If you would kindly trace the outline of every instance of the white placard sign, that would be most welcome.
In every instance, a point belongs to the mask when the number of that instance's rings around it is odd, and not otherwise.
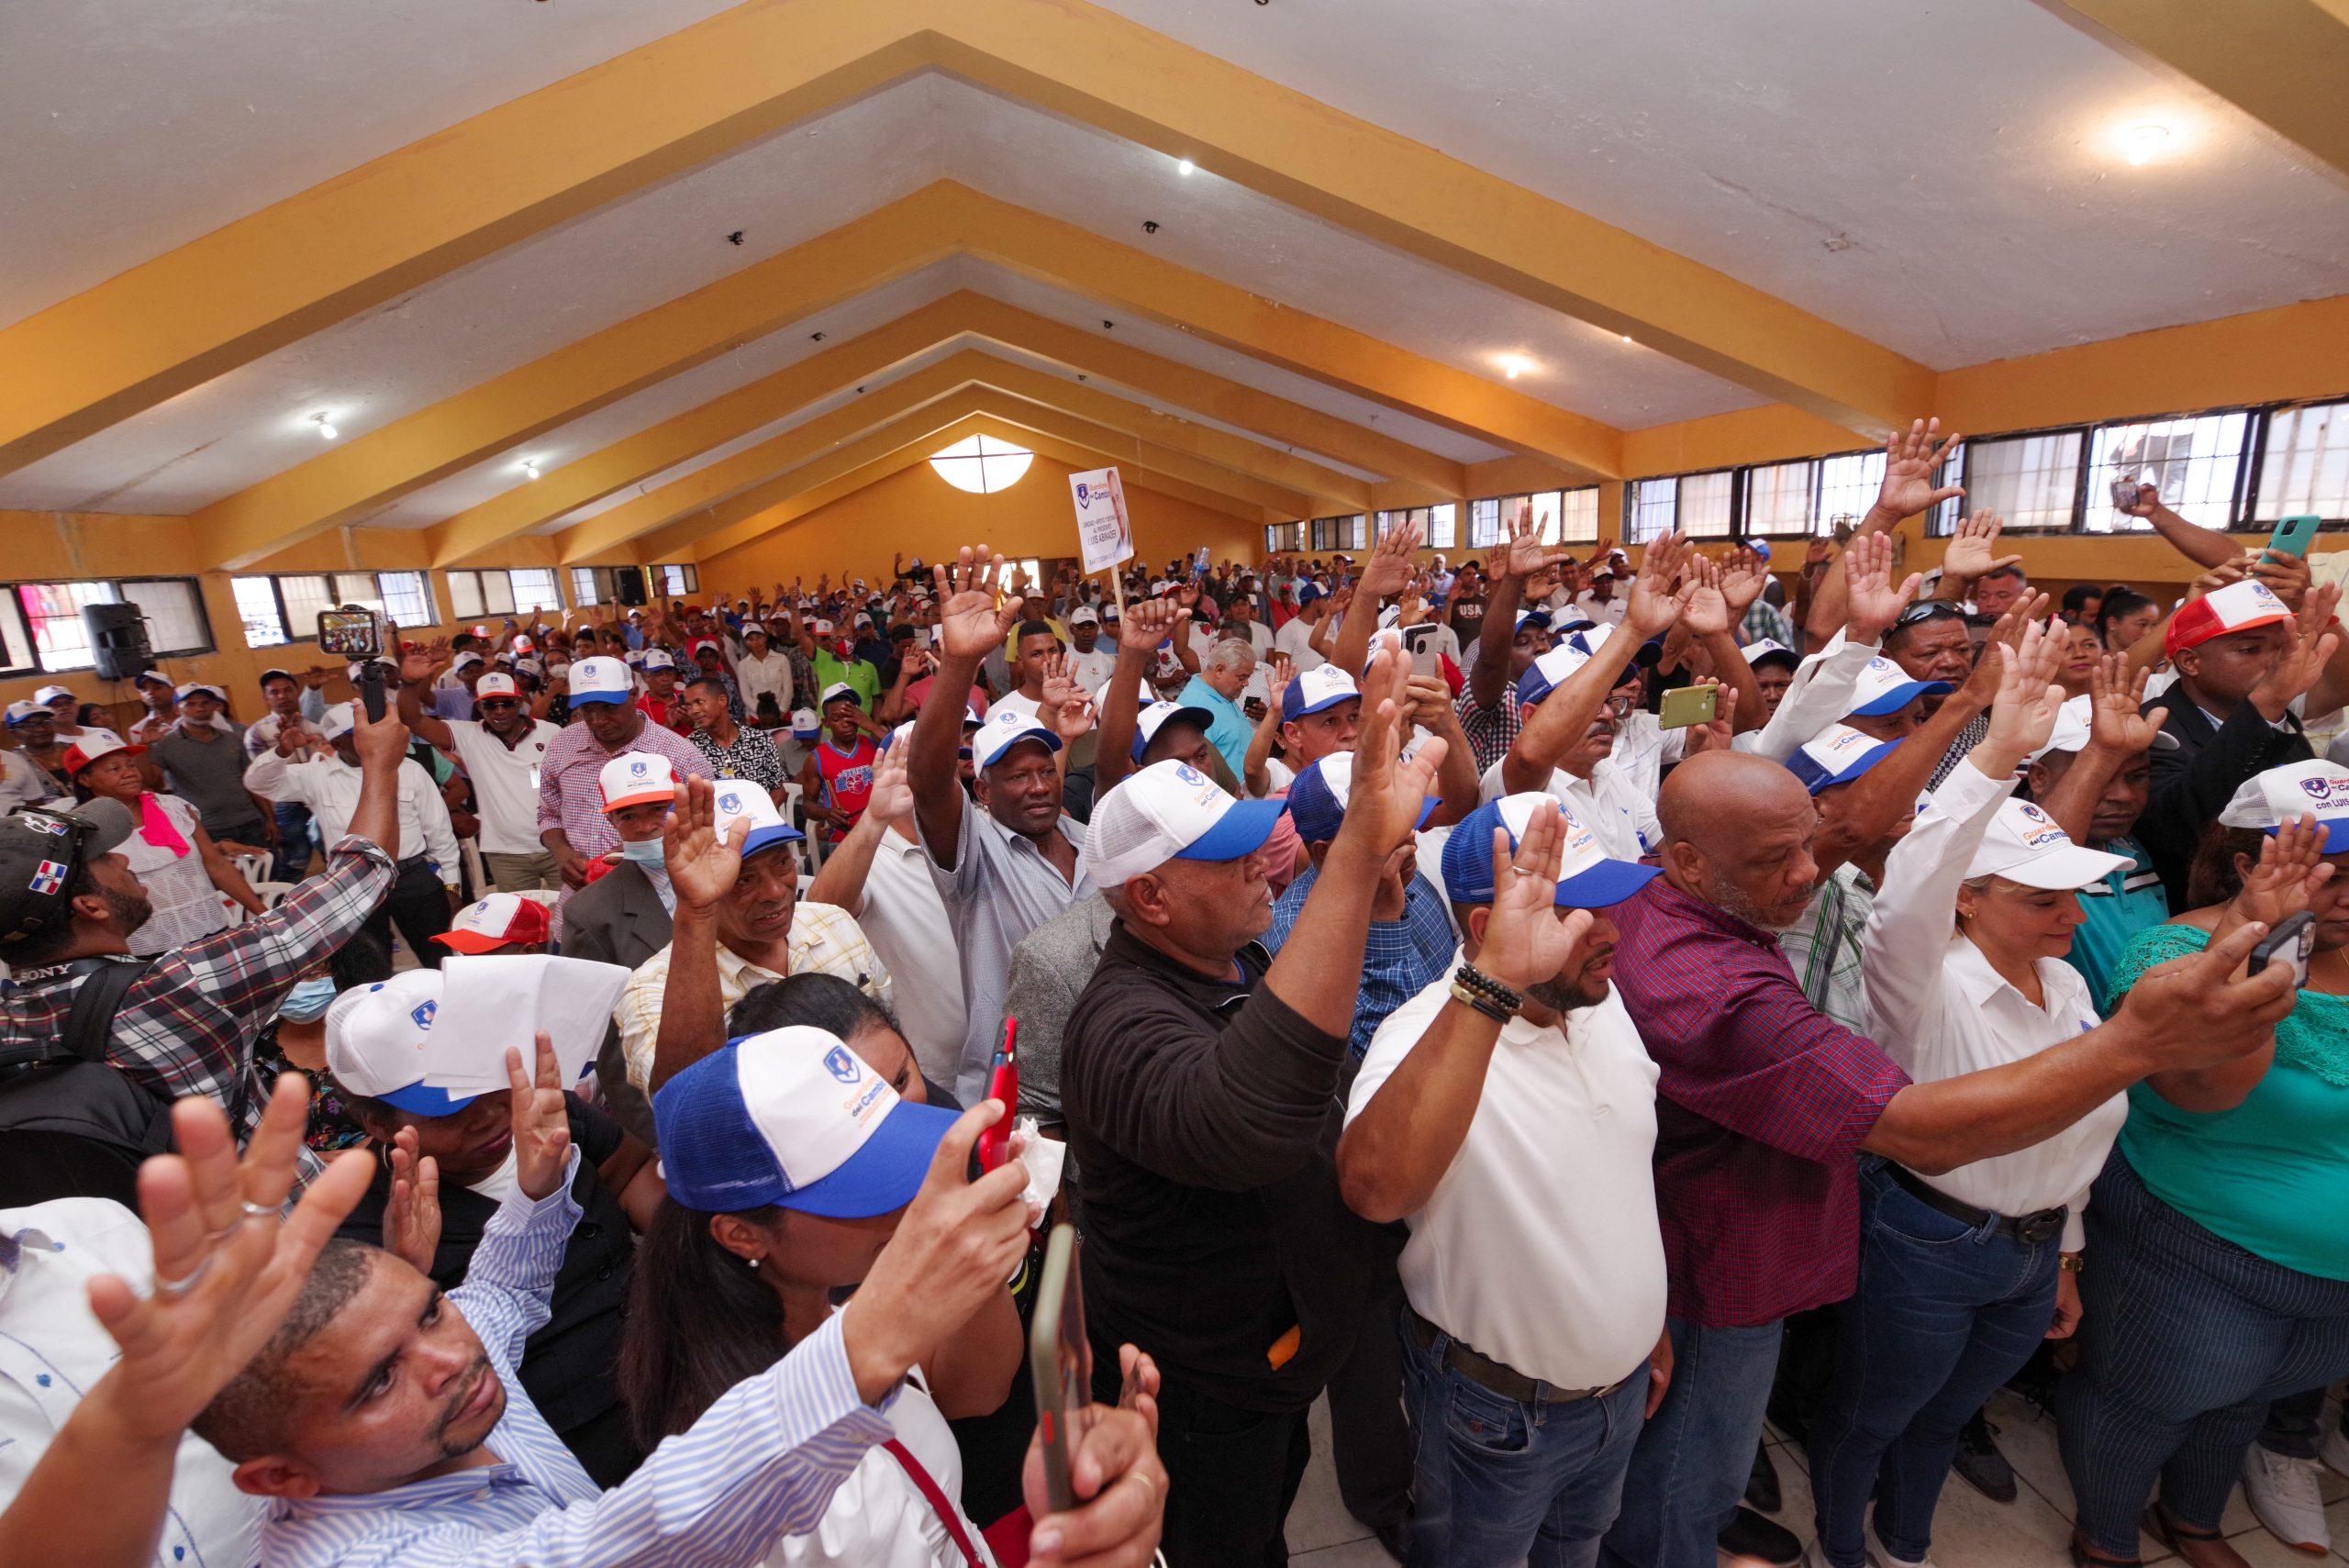
[[[1078,527],[1084,573],[1090,573],[1110,569],[1132,558],[1135,552],[1132,535],[1118,469],[1113,467],[1070,475]]]
[[[622,966],[551,955],[451,955],[442,964],[442,991],[431,1030],[424,1037],[422,1082],[460,1094],[479,1094],[509,1087],[503,1052],[508,1045],[521,1050],[526,1071],[534,1071],[534,1034],[549,1033],[565,1088],[581,1080],[602,1045],[607,1022],[631,972]]]

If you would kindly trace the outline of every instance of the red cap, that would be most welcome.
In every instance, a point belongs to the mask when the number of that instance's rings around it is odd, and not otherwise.
[[[2263,582],[2246,580],[2226,585],[2184,606],[2176,613],[2165,639],[2165,651],[2173,654],[2221,636],[2291,620],[2291,612]]]
[[[507,944],[545,944],[551,938],[551,920],[546,906],[534,899],[513,894],[494,893],[459,911],[450,930],[431,939],[457,952],[474,954],[485,953]]]

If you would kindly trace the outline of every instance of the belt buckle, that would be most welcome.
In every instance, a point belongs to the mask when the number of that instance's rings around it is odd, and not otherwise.
[[[2061,1234],[2065,1223],[2065,1210],[2059,1208],[2039,1212],[2022,1218],[2017,1224],[2017,1233],[2020,1240],[2028,1244],[2038,1245],[2055,1239]]]

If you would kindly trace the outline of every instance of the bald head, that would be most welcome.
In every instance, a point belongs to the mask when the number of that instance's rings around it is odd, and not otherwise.
[[[1782,930],[1799,919],[1817,881],[1817,866],[1809,852],[1817,823],[1816,806],[1799,782],[1781,764],[1748,753],[1708,751],[1693,756],[1674,769],[1659,792],[1658,815],[1664,836],[1662,857],[1666,878],[1679,891],[1704,900],[1763,929]]]

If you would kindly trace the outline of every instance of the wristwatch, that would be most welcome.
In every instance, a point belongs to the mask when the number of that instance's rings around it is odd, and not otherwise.
[[[2060,1272],[2076,1274],[2082,1272],[2084,1264],[2083,1256],[2078,1253],[2064,1253],[2059,1255],[2058,1268]]]

